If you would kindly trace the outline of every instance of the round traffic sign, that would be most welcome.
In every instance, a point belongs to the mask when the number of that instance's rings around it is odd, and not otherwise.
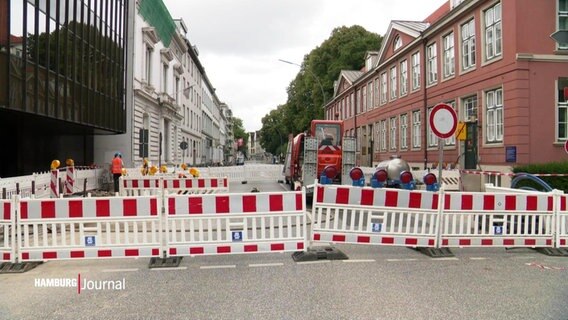
[[[457,115],[454,109],[450,105],[441,103],[435,106],[430,114],[429,123],[432,130],[434,134],[440,138],[449,138],[455,133],[457,125]]]

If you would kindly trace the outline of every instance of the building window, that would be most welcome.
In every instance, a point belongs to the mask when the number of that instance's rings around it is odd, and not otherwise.
[[[420,111],[413,111],[412,114],[412,147],[415,149],[419,149],[421,146],[421,124]]]
[[[165,93],[167,93],[168,87],[168,75],[169,67],[167,64],[163,64],[163,69],[162,67],[163,72],[162,79],[162,91]]]
[[[411,58],[412,62],[412,90],[417,90],[420,86],[420,76],[421,78],[420,69],[420,52],[415,52],[417,53],[413,54]]]
[[[496,143],[503,142],[503,94],[502,89],[495,89],[497,90],[487,91],[486,94],[486,143]]]
[[[381,122],[380,131],[380,139],[381,151],[386,151],[387,149],[387,125],[386,120],[382,120]]]
[[[468,70],[475,67],[476,58],[475,57],[476,52],[475,45],[475,26],[474,19],[473,19],[466,23],[461,26],[461,34],[462,56],[462,70]]]
[[[427,80],[428,86],[437,82],[437,54],[436,43],[433,43],[427,47],[427,76],[428,74]]]
[[[407,114],[403,114],[401,115],[400,116],[400,148],[402,149],[406,149],[408,148],[407,133],[408,123]]]
[[[455,146],[456,142],[456,140],[455,135],[453,135],[448,138],[445,139],[445,146]],[[445,104],[450,105],[455,111],[455,101],[451,101],[449,102],[445,102]]]
[[[387,76],[386,72],[381,74],[381,103],[386,103],[387,99]]]
[[[438,146],[438,138],[434,133],[431,128],[427,120],[428,131],[427,142],[428,147],[434,147]],[[429,107],[427,111],[427,118],[425,119],[430,119],[430,116],[433,109],[433,107]]]
[[[395,66],[390,69],[390,100],[392,100],[396,99],[397,93],[397,73],[396,66]]]
[[[558,30],[568,30],[568,0],[558,0]],[[568,42],[564,42],[566,43],[559,43],[558,45],[558,49],[567,50],[568,48]]]
[[[380,144],[381,134],[380,136],[381,130],[381,126],[380,128],[381,123],[380,122],[376,122],[374,126],[375,130],[374,135],[374,141],[376,141],[376,143],[374,145],[374,151],[377,152],[380,150]]]
[[[144,71],[146,83],[151,86],[151,79],[152,73],[151,75],[152,63],[152,57],[153,49],[148,46],[146,46],[145,57],[145,69]]]
[[[400,63],[400,95],[402,96],[407,94],[407,82],[408,78],[407,65],[408,65],[407,60],[404,60],[404,61]]]
[[[143,159],[143,158],[147,158],[149,155],[149,118],[148,114],[144,114],[143,119],[143,126],[144,127],[139,130],[139,157]]]
[[[444,78],[447,78],[453,76],[455,72],[455,64],[454,41],[454,34],[453,32],[443,37],[444,52],[443,53],[443,72]]]
[[[484,12],[485,22],[485,56],[486,60],[491,60],[497,57],[501,56],[502,50],[502,36],[501,13],[501,3],[498,3]]]
[[[473,96],[466,97],[462,99],[462,109],[460,113],[461,115],[461,120],[464,121],[473,120],[477,120],[477,95],[473,95]]]
[[[377,77],[374,81],[374,90],[373,101],[374,99],[373,105],[376,106],[379,104],[379,80]]]
[[[369,110],[373,108],[373,93],[372,82],[369,82],[367,85],[367,109]]]
[[[393,44],[394,51],[395,51],[401,47],[402,45],[402,41],[400,37],[401,36],[396,36],[396,38],[394,40],[394,46]]]
[[[396,117],[392,117],[391,119],[390,117],[390,150],[396,150],[397,148],[397,136],[396,132],[397,130]]]
[[[557,122],[557,141],[565,141],[568,137],[568,97],[565,93],[568,87],[568,78],[559,78],[557,84]]]

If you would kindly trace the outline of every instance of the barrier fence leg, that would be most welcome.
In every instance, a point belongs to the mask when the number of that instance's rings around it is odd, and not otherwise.
[[[20,196],[15,194],[10,201],[10,226],[8,234],[4,237],[8,239],[8,243],[11,249],[10,252],[10,262],[0,263],[0,274],[17,273],[24,273],[34,268],[43,262],[39,261],[27,262],[19,262],[20,246],[22,242],[21,238],[22,234],[18,222],[19,202]]]
[[[557,190],[556,189],[552,191],[553,197],[553,215],[551,229],[552,229],[553,239],[552,238],[553,247],[534,248],[539,252],[546,255],[551,256],[568,256],[568,249],[561,247],[561,242],[562,229],[561,227],[563,222],[561,212],[561,200],[564,193],[563,191]]]
[[[162,204],[161,206],[159,224],[159,231],[158,235],[160,239],[160,249],[162,256],[160,257],[153,257],[151,258],[148,266],[150,269],[155,268],[174,268],[179,266],[183,257],[179,256],[174,256],[170,257],[167,252],[168,246],[168,242],[170,237],[169,230],[169,226],[167,212],[167,203],[166,199],[167,193],[162,189],[159,197]],[[161,185],[163,186],[163,181],[161,181]]]
[[[349,259],[347,255],[338,249],[330,245],[328,246],[312,246],[312,241],[306,241],[310,245],[302,251],[297,251],[292,254],[292,257],[295,262],[301,262],[323,260],[344,260]],[[312,205],[312,216],[308,215],[307,211],[306,194],[306,187],[302,187],[302,195],[304,203],[305,216],[306,216],[304,223],[308,224],[308,216],[311,221],[310,238],[313,238],[315,211],[315,202],[317,198],[317,180],[314,186],[314,193],[313,197],[314,201]],[[305,237],[308,237],[307,233],[305,233]],[[305,231],[307,228],[305,225]]]
[[[438,206],[436,220],[435,230],[435,234],[434,247],[418,247],[417,250],[424,254],[433,258],[455,257],[448,247],[443,247],[442,239],[444,218],[445,218],[444,212],[445,198],[445,192],[443,186],[438,193]]]

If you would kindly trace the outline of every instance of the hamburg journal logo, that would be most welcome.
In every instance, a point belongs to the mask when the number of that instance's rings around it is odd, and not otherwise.
[[[126,285],[125,278],[117,280],[92,280],[85,277],[81,277],[81,273],[74,278],[34,278],[34,287],[39,288],[73,288],[80,294],[85,291],[120,291],[126,289]]]

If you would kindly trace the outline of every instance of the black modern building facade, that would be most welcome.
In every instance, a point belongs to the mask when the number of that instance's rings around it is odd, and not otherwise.
[[[126,82],[128,18],[128,0],[0,0],[0,138],[0,177],[16,176],[47,170],[52,159],[74,159],[76,165],[91,165],[94,157],[93,150],[94,136],[118,134],[126,132]]]

